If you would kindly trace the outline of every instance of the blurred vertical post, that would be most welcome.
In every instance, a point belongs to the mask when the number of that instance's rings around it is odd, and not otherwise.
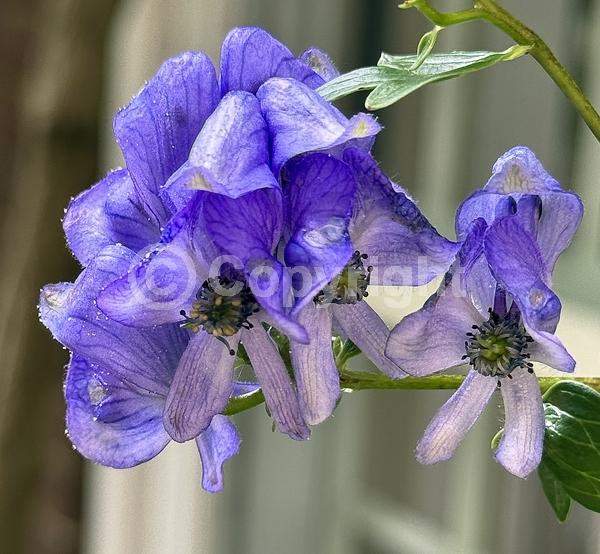
[[[0,552],[66,553],[79,551],[80,459],[72,453],[64,434],[64,409],[61,384],[66,355],[37,321],[36,305],[40,287],[45,283],[65,280],[75,275],[77,268],[65,247],[59,220],[70,196],[84,189],[97,178],[98,146],[98,125],[101,102],[106,35],[117,0],[68,0],[16,2],[11,0],[12,10],[3,8],[3,25],[7,25],[7,15],[25,19],[24,32],[29,47],[26,56],[15,56],[9,61],[17,66],[2,68],[3,80],[10,74],[14,98],[14,141],[10,150],[12,173],[3,175],[3,201],[0,240],[0,486]]]

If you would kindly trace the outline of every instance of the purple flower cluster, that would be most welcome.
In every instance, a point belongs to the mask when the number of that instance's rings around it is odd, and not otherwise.
[[[334,333],[351,340],[382,371],[393,378],[430,373],[467,362],[472,368],[463,386],[441,410],[418,447],[417,457],[426,464],[449,457],[500,381],[508,419],[497,457],[513,474],[524,475],[539,463],[543,433],[543,412],[530,358],[572,372],[575,363],[554,335],[561,304],[550,288],[550,273],[559,254],[568,245],[582,215],[578,197],[563,191],[527,149],[515,148],[498,161],[488,185],[463,202],[457,214],[458,243],[439,236],[406,192],[383,174],[369,151],[381,126],[367,113],[347,118],[315,90],[338,73],[327,56],[314,47],[298,57],[260,28],[241,28],[231,31],[222,45],[220,76],[204,53],[187,52],[165,62],[151,81],[114,118],[114,132],[126,164],[71,201],[63,222],[69,247],[84,268],[75,282],[45,286],[40,296],[41,320],[71,353],[65,384],[68,435],[77,449],[92,461],[118,468],[134,466],[155,457],[170,441],[196,440],[203,464],[203,487],[212,492],[222,489],[222,463],[240,449],[236,427],[223,413],[230,399],[261,389],[277,429],[295,439],[308,439],[310,428],[331,416],[340,395],[340,382],[331,342]],[[368,286],[424,284],[445,273],[443,285],[421,310],[404,319],[392,333],[365,300]],[[240,382],[235,369],[240,360],[251,362],[253,382]]]

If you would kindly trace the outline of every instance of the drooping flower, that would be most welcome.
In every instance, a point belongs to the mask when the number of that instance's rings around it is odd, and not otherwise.
[[[176,368],[189,340],[189,333],[177,325],[165,325],[147,329],[128,328],[107,318],[94,304],[100,289],[127,270],[136,254],[122,246],[108,246],[98,253],[74,283],[63,283],[45,286],[40,296],[40,316],[42,321],[72,353],[67,372],[64,389],[67,406],[67,433],[77,450],[92,461],[115,468],[131,467],[155,457],[172,440],[163,427],[162,417],[167,395]],[[202,485],[208,492],[218,492],[222,487],[222,464],[238,452],[240,443],[236,428],[227,416],[216,415],[205,430],[195,438],[202,461],[203,476]],[[232,391],[233,395],[245,394],[257,386],[239,383]]]
[[[288,49],[259,28],[233,29],[222,46],[220,83],[210,60],[202,53],[187,52],[164,63],[157,74],[115,118],[114,129],[128,168],[116,171],[72,202],[63,223],[70,247],[84,266],[90,262],[102,247],[119,242],[148,258],[135,273],[155,278],[138,300],[137,314],[119,315],[111,304],[109,291],[100,300],[100,306],[117,320],[140,327],[154,326],[157,321],[177,321],[194,329],[193,321],[206,317],[182,356],[167,401],[165,423],[177,441],[192,438],[209,424],[213,415],[222,410],[230,392],[232,356],[244,327],[246,336],[244,347],[252,353],[258,373],[264,373],[266,400],[280,428],[296,438],[307,438],[308,430],[298,411],[294,387],[272,341],[257,320],[268,312],[269,322],[299,340],[308,340],[304,329],[288,315],[286,275],[280,263],[272,256],[282,227],[283,210],[278,172],[269,149],[272,139],[257,92],[265,81],[277,76],[286,82],[297,82],[306,96],[318,99],[310,143],[310,149],[337,148],[352,140],[368,149],[380,128],[371,116],[361,115],[349,120],[312,91],[337,72],[327,57],[315,48],[296,59]],[[262,282],[242,273],[243,280],[249,278],[239,295],[227,296],[215,291],[236,281],[238,276],[215,275],[208,279],[206,260],[212,262],[218,250],[206,251],[213,239],[208,237],[202,251],[193,251],[194,236],[205,232],[203,224],[196,220],[206,192],[227,197],[250,195],[250,217],[260,217],[265,205],[270,218],[258,221],[262,236],[240,235],[240,245],[247,237],[257,249],[243,252],[248,273],[260,254],[278,276],[283,286],[270,296],[256,294]],[[198,364],[212,370],[206,381],[199,381]],[[169,272],[153,270],[166,259],[174,264]],[[186,412],[185,405],[199,408],[193,416]],[[300,146],[291,155],[302,153],[308,146]],[[329,260],[330,271],[336,271],[335,260]],[[343,235],[342,222],[336,221],[339,234]],[[228,223],[226,211],[216,213]],[[278,164],[285,162],[285,155],[278,155]],[[270,95],[261,93],[262,101],[267,102]],[[134,303],[124,301],[124,311]],[[244,213],[239,226],[244,229]]]
[[[181,359],[167,401],[164,426],[176,440],[186,440],[206,428],[212,417],[224,408],[228,400],[233,380],[234,355],[241,340],[257,376],[274,420],[280,430],[297,439],[307,438],[308,428],[299,407],[295,389],[280,354],[262,324],[271,325],[299,341],[307,342],[306,331],[291,315],[294,299],[291,276],[276,252],[291,244],[304,252],[303,269],[310,273],[310,286],[315,293],[341,270],[352,252],[347,230],[355,189],[354,177],[348,166],[330,155],[315,153],[298,158],[287,168],[285,194],[278,188],[258,189],[233,198],[200,190],[165,230],[163,241],[152,254],[105,288],[98,300],[100,308],[112,318],[127,325],[144,326],[183,321],[183,325],[196,331]],[[152,290],[155,283],[163,285]]]
[[[569,243],[581,217],[581,204],[576,195],[564,192],[541,168],[538,161],[526,149],[513,149],[499,160],[485,191],[473,195],[464,203],[457,215],[457,228],[463,241],[459,254],[439,289],[420,310],[404,318],[391,333],[385,353],[411,375],[426,375],[468,363],[470,368],[465,381],[433,419],[417,447],[417,459],[423,463],[433,463],[450,458],[461,440],[477,419],[499,384],[505,407],[505,428],[495,457],[509,472],[524,478],[540,463],[543,448],[544,416],[542,400],[531,362],[537,361],[562,371],[573,372],[576,363],[554,334],[560,317],[561,303],[550,287],[552,269],[558,255]],[[556,221],[562,232],[550,241],[552,221]],[[467,224],[467,220],[479,214],[486,217],[478,217]]]
[[[370,154],[355,148],[347,148],[342,156],[357,179],[357,190],[352,203],[352,212],[348,228],[349,237],[344,268],[319,289],[311,289],[297,299],[293,311],[307,330],[311,341],[307,344],[292,340],[291,349],[293,366],[299,389],[301,407],[307,422],[316,424],[327,418],[332,412],[339,396],[339,378],[331,346],[332,327],[337,328],[355,344],[382,371],[396,379],[407,375],[383,353],[390,330],[382,319],[364,300],[369,285],[418,285],[426,283],[447,270],[457,250],[457,246],[438,234],[403,189],[393,183],[383,174]],[[305,249],[299,248],[293,239],[285,249],[285,259],[290,267],[301,266],[305,261]]]

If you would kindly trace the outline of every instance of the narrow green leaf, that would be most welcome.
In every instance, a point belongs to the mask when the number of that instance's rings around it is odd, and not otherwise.
[[[550,388],[544,396],[545,403],[546,427],[543,463],[561,485],[570,497],[590,510],[600,512],[600,394],[584,384],[571,381],[563,381]]]
[[[436,43],[438,35],[443,28],[436,25],[433,29],[422,36],[417,47],[417,55],[416,59],[409,69],[411,71],[417,70],[425,61],[432,51]]]
[[[427,84],[452,78],[490,67],[501,61],[508,61],[516,59],[529,51],[531,47],[518,45],[501,52],[453,52],[427,55],[422,61],[418,58],[422,52],[417,55],[396,56],[383,53],[376,67],[361,68],[338,77],[320,87],[317,91],[327,100],[332,101],[361,90],[372,90],[365,103],[368,110],[377,110],[388,106]]]
[[[546,497],[560,522],[564,522],[567,518],[571,503],[571,499],[561,482],[556,477],[546,462],[542,461],[538,468],[538,474]]]
[[[324,99],[330,101],[334,101],[359,91],[364,90],[370,90],[382,83],[387,81],[391,81],[395,78],[396,74],[395,70],[384,67],[364,67],[345,73],[321,86],[317,90]]]

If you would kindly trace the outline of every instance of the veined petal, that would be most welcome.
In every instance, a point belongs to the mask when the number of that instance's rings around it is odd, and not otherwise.
[[[341,271],[352,256],[353,248],[348,231],[348,225],[352,211],[352,205],[355,192],[356,182],[349,167],[345,163],[325,154],[314,153],[296,158],[286,165],[284,174],[285,190],[285,210],[288,227],[286,231],[287,242],[284,255],[285,261],[294,276],[292,282],[297,300],[292,313],[300,311],[329,282]]]
[[[340,394],[339,376],[333,355],[331,342],[332,332],[331,310],[326,307],[317,307],[313,302],[309,302],[298,315],[299,322],[304,326],[309,335],[310,343],[302,344],[295,341],[290,342],[292,362],[298,391],[301,411],[305,421],[310,425],[317,425],[329,417],[333,412]]]
[[[74,284],[47,285],[42,291],[40,299],[40,319],[51,331],[56,339],[76,354],[136,386],[147,391],[165,395],[180,355],[187,343],[187,333],[176,325],[168,325],[142,330],[125,326],[105,316],[96,306],[98,291],[123,273],[135,259],[135,254],[123,247],[111,246],[104,249],[82,273]]]
[[[301,83],[290,79],[273,78],[262,85],[257,93],[264,116],[268,123],[272,138],[272,169],[277,173],[285,162],[296,155],[316,150],[337,150],[348,145],[354,145],[370,149],[373,138],[382,128],[372,117],[365,114],[359,114],[348,120],[340,112],[317,93]]]
[[[276,189],[260,189],[245,194],[235,199],[219,194],[205,194],[203,201],[203,218],[206,226],[207,238],[213,242],[219,254],[235,256],[241,265],[251,265],[271,255],[280,239],[282,230],[282,205],[281,192]]]
[[[525,193],[536,194],[541,192],[562,190],[559,183],[546,171],[537,157],[530,149],[524,146],[516,146],[504,153],[495,163],[492,170],[492,175],[484,187],[486,191],[506,194],[517,193]]]
[[[579,197],[574,193],[563,190],[560,185],[544,168],[533,152],[526,147],[518,146],[505,153],[494,165],[491,177],[483,189],[474,193],[462,203],[457,212],[456,223],[457,237],[462,239],[470,222],[477,217],[483,217],[490,224],[497,218],[508,214],[499,209],[506,200],[509,195],[518,201],[525,196],[537,195],[541,200],[541,213],[535,234],[542,256],[549,271],[552,271],[558,257],[569,245],[580,223],[583,213],[583,205]]]
[[[326,82],[340,75],[339,72],[330,58],[325,52],[315,47],[310,47],[301,54],[300,59],[304,62]],[[310,86],[310,83],[305,83],[309,86]]]
[[[505,422],[503,435],[496,453],[496,459],[501,464],[511,473],[518,477],[525,478],[539,465],[542,457],[545,426],[543,402],[537,377],[523,369],[519,369],[511,374],[512,379],[504,379],[501,388],[505,412]]]
[[[182,442],[195,438],[209,426],[213,417],[221,412],[226,407],[233,388],[233,368],[235,358],[223,344],[210,334],[200,329],[191,339],[181,358],[168,394],[163,418],[165,429],[174,440]],[[229,347],[235,351],[240,336],[228,337]]]
[[[433,418],[416,448],[416,459],[423,464],[432,464],[451,458],[459,444],[478,418],[487,404],[497,386],[494,378],[484,376],[471,370],[459,388],[442,407]]]
[[[238,453],[240,447],[241,441],[235,426],[228,417],[221,415],[215,415],[208,428],[196,438],[196,442],[202,462],[202,486],[204,490],[213,493],[221,491],[223,487],[223,476],[222,471],[224,462]]]
[[[149,253],[130,268],[126,274],[108,285],[100,292],[97,302],[102,312],[120,323],[137,327],[148,327],[182,320],[181,311],[190,309],[197,293],[208,272],[208,265],[195,245],[199,242],[197,228],[198,211],[196,203],[191,203],[171,220],[165,229],[160,243]]]
[[[63,225],[69,248],[84,267],[104,247],[119,243],[136,252],[157,241],[160,233],[158,227],[145,211],[139,199],[127,170],[122,169],[111,172],[98,183],[71,200],[63,221]]]
[[[218,274],[222,263],[229,263],[239,270],[244,270],[248,285],[266,314],[259,314],[260,320],[270,320],[283,332],[301,341],[307,341],[305,330],[289,315],[293,302],[293,293],[289,275],[281,263],[274,258],[272,254],[281,236],[282,216],[281,195],[279,190],[263,189],[250,192],[236,199],[232,199],[222,195],[205,194],[204,199],[203,218],[208,236],[217,254],[211,265],[211,274]]]
[[[560,300],[548,285],[550,277],[537,244],[528,232],[524,229],[515,216],[508,216],[497,221],[489,228],[485,240],[485,253],[491,270],[497,280],[511,295],[519,308],[523,318],[523,322],[528,332],[537,344],[536,351],[539,355],[545,352],[548,360],[556,359],[563,362],[567,361],[566,365],[556,368],[565,371],[573,371],[575,363],[558,340],[553,334],[560,318],[561,306]]]
[[[298,400],[298,396],[287,370],[275,345],[261,325],[257,325],[251,330],[244,330],[242,340],[266,399],[266,403],[279,430],[297,440],[303,440],[309,437],[310,432],[302,416]]]
[[[455,262],[445,277],[437,292],[429,298],[421,309],[407,316],[392,330],[386,348],[386,355],[408,373],[416,375],[426,375],[461,364],[465,351],[466,335],[474,324],[479,324],[484,320],[469,297],[469,273],[482,255],[483,236],[487,227],[482,219],[475,221],[467,238],[463,244]]]
[[[262,29],[253,27],[242,27],[233,29],[224,40],[221,53],[221,89],[223,95],[232,90],[243,90],[253,93],[257,91],[260,85],[272,77],[288,77],[302,82],[312,88],[316,88],[325,82],[304,60],[296,58],[289,49]]]
[[[375,311],[363,300],[353,305],[349,304],[343,305],[332,305],[335,321],[344,333],[376,366],[379,370],[394,378],[399,378],[407,376],[402,367],[393,360],[386,356],[385,351],[390,332],[387,326]]]
[[[235,91],[226,95],[206,122],[192,146],[187,160],[169,179],[163,191],[163,197],[168,198],[177,209],[181,209],[192,197],[194,190],[203,190],[218,193],[234,198],[254,190],[269,187],[278,188],[278,184],[269,167],[269,137],[266,123],[261,114],[258,100],[251,94],[241,91]]]
[[[65,397],[67,404],[67,430],[69,438],[80,453],[87,458],[97,463],[116,468],[132,467],[156,456],[170,440],[162,425],[162,412],[164,405],[164,397],[142,391],[115,376],[109,372],[76,355],[72,355],[68,368],[65,385]]]
[[[370,154],[355,148],[349,148],[344,153],[343,158],[354,170],[358,183],[350,230],[353,243],[357,249],[369,256],[368,264],[372,266],[371,283],[381,285],[418,285],[425,284],[438,275],[448,270],[460,246],[441,236],[422,214],[410,197],[399,187],[394,185],[382,172]]]
[[[117,113],[114,120],[114,134],[121,148],[136,189],[146,209],[161,223],[169,215],[157,196],[161,187],[165,184],[170,175],[186,160],[196,137],[207,118],[214,111],[219,99],[219,90],[214,66],[205,54],[197,52],[186,52],[164,62],[155,76],[126,107]]]

